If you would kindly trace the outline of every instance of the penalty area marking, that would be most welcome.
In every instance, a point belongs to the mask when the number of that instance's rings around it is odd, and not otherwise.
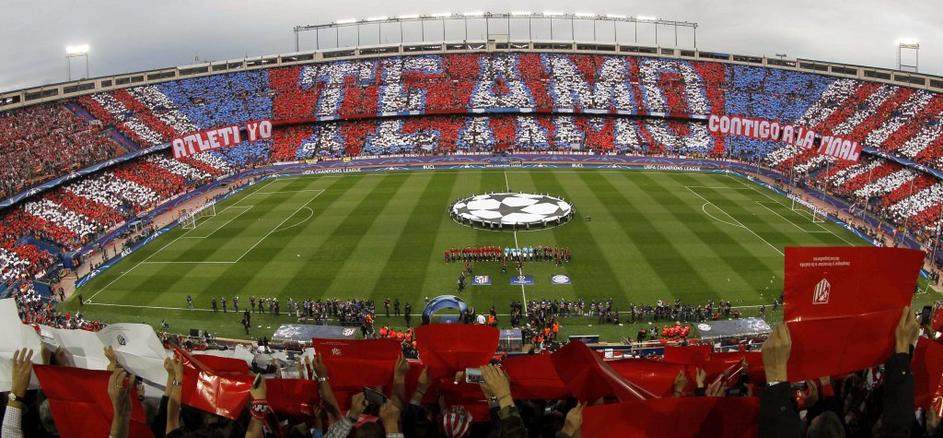
[[[702,211],[705,211],[706,204],[713,204],[715,208],[722,212],[736,223],[740,227],[746,230],[765,243],[779,254],[784,256],[784,252],[775,246],[730,214],[700,194],[690,187],[684,186],[693,194],[707,203],[702,207]],[[729,222],[724,221],[724,222],[729,224]],[[707,215],[713,218],[713,216]]]
[[[300,225],[313,217],[313,210],[306,206],[319,197],[326,189],[317,189],[318,193],[303,204],[267,233],[244,252],[235,260],[231,261],[151,261],[149,260],[163,250],[187,235],[192,230],[188,230],[180,236],[172,240],[147,257],[119,275],[89,297],[84,303],[93,304],[93,299],[102,292],[106,290],[113,284],[138,267],[143,264],[233,264],[237,263],[269,236],[279,230],[290,219],[303,209],[308,208],[312,212],[310,216],[303,221],[292,226]],[[241,198],[238,202],[247,198]]]
[[[727,176],[733,179],[743,186],[759,193],[772,201],[785,207],[787,206],[776,199],[770,196],[764,191],[759,189],[753,185],[745,183],[740,179],[728,174]],[[812,222],[816,225],[823,230],[831,234],[849,245],[854,246],[856,245],[854,244],[831,230],[820,223]]]
[[[220,212],[225,211],[232,209],[243,209],[237,215],[225,222],[223,224],[204,236],[192,236],[186,235],[181,238],[188,239],[204,239],[208,238],[220,230],[225,227],[230,223],[241,216],[256,205],[242,206],[234,206],[236,205],[227,207]],[[206,223],[207,221],[202,222],[204,223],[197,224],[197,226],[193,228],[193,230],[197,229],[201,225]]]
[[[829,232],[826,230],[807,230],[798,224],[784,216],[780,214],[773,209],[764,204],[767,203],[772,203],[778,206],[785,206],[777,202],[771,201],[754,201],[759,205],[785,221],[791,224],[801,231],[808,234],[826,234]]]

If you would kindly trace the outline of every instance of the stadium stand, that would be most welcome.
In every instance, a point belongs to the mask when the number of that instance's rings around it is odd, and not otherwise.
[[[943,184],[933,171],[943,171],[943,97],[927,91],[868,81],[769,68],[664,58],[546,53],[501,53],[404,56],[359,59],[213,75],[98,93],[65,102],[39,105],[0,114],[0,163],[4,169],[2,193],[7,197],[59,176],[201,130],[261,120],[277,122],[273,137],[173,160],[165,150],[143,154],[34,195],[0,213],[0,282],[11,287],[23,323],[94,332],[106,326],[76,314],[64,314],[30,285],[65,253],[78,250],[106,232],[173,198],[225,176],[277,162],[399,155],[496,154],[515,152],[624,154],[746,160],[866,207],[873,214],[924,237],[936,228],[943,213]],[[510,315],[532,326],[525,337],[550,353],[505,359],[486,349],[483,362],[503,362],[504,369],[485,365],[482,385],[463,383],[465,366],[431,370],[440,351],[416,331],[379,333],[401,358],[354,376],[322,355],[292,362],[297,372],[276,371],[278,376],[250,390],[249,366],[195,355],[185,347],[194,340],[163,335],[163,347],[176,352],[165,364],[166,388],[163,410],[151,409],[146,420],[155,437],[205,433],[209,419],[235,436],[262,436],[262,431],[305,420],[305,435],[342,437],[356,427],[359,434],[397,436],[580,436],[599,436],[603,407],[588,407],[596,399],[627,402],[615,389],[584,398],[583,388],[572,388],[553,362],[581,351],[579,342],[558,350],[555,302],[531,301],[526,315],[517,302]],[[895,350],[884,365],[809,382],[804,390],[793,392],[783,378],[791,344],[780,328],[767,340],[762,353],[731,351],[732,362],[704,371],[701,363],[662,375],[657,397],[674,408],[741,402],[749,410],[737,421],[766,435],[791,436],[835,424],[856,436],[876,431],[888,436],[940,436],[938,411],[912,408],[927,403],[924,385],[915,397],[914,375],[933,364],[925,351],[938,345],[940,336],[928,327],[919,328],[906,311],[893,335]],[[888,156],[866,153],[858,163],[845,162],[785,143],[711,134],[704,117],[724,113],[795,124],[856,141]],[[27,421],[43,415],[37,395],[27,392],[31,366],[23,351],[12,358],[9,379],[17,399],[7,405],[2,436],[46,436],[41,421]],[[696,322],[714,317],[714,306],[659,305],[639,309],[638,321],[665,322],[660,342],[676,341],[686,349],[689,326],[670,321]],[[118,409],[112,420],[120,435],[144,421],[123,382],[124,373],[110,357],[112,378],[73,380],[109,384],[83,387],[112,398]],[[361,324],[374,311],[372,302],[356,301],[326,303],[290,303],[289,310],[320,318],[329,313],[346,323]],[[197,376],[216,378],[223,374],[240,388],[230,411],[221,399],[207,400],[194,397]],[[558,307],[618,324],[619,313],[593,302],[586,311],[582,302]],[[36,368],[48,397],[56,398],[47,377],[68,365],[55,355]],[[527,360],[531,372],[542,363],[546,378],[535,397],[526,375],[512,365]],[[367,408],[362,389],[381,386],[390,399]],[[471,315],[465,315],[450,342],[475,338]],[[638,355],[621,362],[664,368],[665,354],[655,359]],[[600,366],[601,357],[591,352],[585,370],[628,369],[616,364]],[[654,414],[652,405],[628,404],[622,407]],[[718,315],[730,316],[730,302],[719,305]],[[255,371],[276,373],[254,360]],[[314,398],[299,408],[300,393]],[[588,388],[597,374],[580,381]],[[260,356],[271,353],[262,342]]]

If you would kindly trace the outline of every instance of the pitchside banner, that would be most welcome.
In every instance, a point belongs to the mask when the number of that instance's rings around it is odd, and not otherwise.
[[[901,316],[902,309],[911,303],[923,257],[922,251],[898,248],[856,247],[794,247],[785,249],[784,320],[788,325],[792,342],[787,372],[790,382],[846,373],[870,367],[882,363],[892,354],[894,346],[894,330]]]
[[[185,157],[209,150],[234,146],[245,140],[252,141],[271,138],[272,130],[272,125],[269,120],[247,122],[244,128],[236,125],[215,128],[194,133],[181,137],[173,139],[171,143],[175,159]]]
[[[805,149],[814,148],[814,140],[819,136],[812,130],[801,126],[748,117],[722,115],[711,115],[708,119],[708,127],[710,132],[733,136],[742,136],[767,141],[777,141],[790,144]],[[821,136],[818,153],[849,161],[857,161],[862,149],[858,142],[833,136]]]

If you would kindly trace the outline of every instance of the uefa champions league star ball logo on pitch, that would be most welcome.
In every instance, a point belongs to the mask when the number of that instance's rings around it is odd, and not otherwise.
[[[490,193],[464,198],[454,202],[450,208],[450,215],[456,222],[475,227],[496,230],[518,230],[537,229],[561,225],[571,219],[574,211],[573,206],[565,200],[550,195],[521,193]]]

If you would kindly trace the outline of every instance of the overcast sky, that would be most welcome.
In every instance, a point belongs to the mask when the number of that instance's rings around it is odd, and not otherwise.
[[[194,63],[194,59],[217,60],[294,51],[293,25],[318,24],[344,18],[424,13],[480,11],[504,12],[514,10],[610,13],[699,22],[697,41],[700,50],[771,56],[781,53],[796,57],[896,68],[896,40],[902,36],[921,40],[920,72],[943,75],[943,6],[939,0],[778,0],[736,0],[724,1],[672,0],[650,1],[602,0],[564,1],[560,0],[400,1],[358,0],[330,1],[321,0],[2,0],[3,20],[0,33],[0,91],[64,81],[67,75],[63,49],[67,44],[89,43],[91,75],[96,76]],[[450,40],[463,40],[463,28],[457,21],[446,29]],[[570,39],[569,24],[559,23],[554,26],[554,39]],[[549,39],[549,25],[535,21],[534,39]],[[511,26],[512,39],[526,39],[526,21]],[[668,29],[660,29],[659,40],[662,46],[674,46],[674,34]],[[586,24],[576,28],[577,39],[592,39],[592,25]],[[384,29],[384,41],[399,42],[399,27]],[[634,37],[631,26],[618,29],[620,41],[630,42]],[[441,26],[427,25],[426,39],[441,38]],[[469,39],[484,35],[484,23],[472,23]],[[640,43],[653,44],[652,30],[640,28]],[[612,39],[612,28],[600,24],[597,39]],[[679,46],[690,46],[693,38],[688,30],[679,34]],[[315,49],[314,34],[302,37],[302,49]],[[355,44],[355,32],[341,33],[341,44]],[[324,32],[319,39],[323,46],[334,46],[334,36]],[[406,27],[406,39],[418,39],[419,26]],[[376,42],[376,30],[363,30],[363,41]],[[73,62],[73,77],[84,76],[84,64]],[[491,33],[507,33],[503,24],[492,24]]]

